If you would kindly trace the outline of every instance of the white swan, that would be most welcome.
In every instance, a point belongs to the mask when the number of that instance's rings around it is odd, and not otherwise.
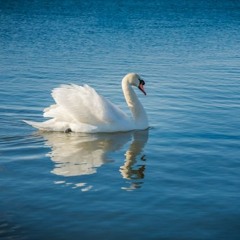
[[[122,80],[122,88],[124,96],[128,106],[131,110],[132,116],[128,117],[121,109],[99,94],[92,88],[88,85],[80,86],[74,84],[70,85],[63,85],[58,88],[53,89],[52,96],[56,103],[45,109],[43,116],[48,117],[53,119],[42,122],[24,121],[28,124],[38,129],[46,131],[62,131],[67,132],[71,131],[76,132],[94,133],[99,132],[112,132],[148,129],[148,119],[144,109],[132,87],[133,86],[137,87],[146,95],[143,87],[145,83],[137,73],[128,73]]]

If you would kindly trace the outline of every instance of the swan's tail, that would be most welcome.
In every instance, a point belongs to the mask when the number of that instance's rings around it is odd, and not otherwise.
[[[37,122],[24,120],[22,121],[24,122],[29,125],[30,125],[35,128],[42,130],[46,130],[46,123],[44,122]]]
[[[68,126],[66,126],[66,123],[60,122],[56,122],[55,119],[51,119],[43,122],[37,122],[24,120],[22,121],[28,124],[28,125],[32,125],[31,126],[40,130],[47,131],[65,131]]]
[[[51,119],[43,122],[37,122],[25,120],[22,121],[26,123],[29,125],[42,131],[55,131],[66,132],[70,131],[75,132],[84,132],[83,130],[84,128],[85,132],[92,133],[97,132],[98,129],[94,126],[86,124],[78,124],[72,123],[70,124],[66,122],[60,122],[55,119]]]

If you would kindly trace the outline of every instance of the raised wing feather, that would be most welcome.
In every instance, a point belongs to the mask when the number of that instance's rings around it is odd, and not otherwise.
[[[94,89],[87,85],[80,86],[73,84],[71,85],[62,85],[61,87],[53,89],[52,95],[56,103],[56,104],[46,109],[45,110],[44,116],[56,118],[63,121],[71,121],[77,123],[84,123],[92,125],[98,125],[111,123],[112,124],[121,121],[129,119],[124,112],[105,98],[97,93]]]

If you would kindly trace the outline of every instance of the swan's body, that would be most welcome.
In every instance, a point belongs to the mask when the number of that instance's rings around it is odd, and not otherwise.
[[[82,86],[74,85],[63,85],[58,88],[53,89],[52,96],[56,103],[45,109],[43,116],[51,118],[52,119],[42,122],[24,121],[27,123],[38,129],[48,131],[67,131],[91,133],[100,132],[112,132],[136,130],[136,129],[140,130],[148,128],[148,120],[144,109],[133,89],[132,86],[136,86],[145,94],[146,94],[143,88],[144,81],[140,79],[139,75],[132,73],[125,75],[122,81],[122,88],[125,99],[132,113],[131,117],[127,116],[122,110],[105,98],[97,93],[95,90],[87,85]]]

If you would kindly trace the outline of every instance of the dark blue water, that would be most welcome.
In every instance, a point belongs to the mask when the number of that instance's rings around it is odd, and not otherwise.
[[[240,47],[240,2],[236,0],[202,1],[144,1],[1,1],[0,8],[0,239],[177,239],[240,239],[240,234],[240,120]],[[121,91],[120,81],[127,72],[138,72],[146,82],[147,96],[138,95],[148,114],[151,127],[148,131],[108,134],[82,134],[46,133],[36,131],[21,120],[43,121],[42,110],[53,103],[50,90],[64,83],[89,84],[106,97],[127,111]]]

